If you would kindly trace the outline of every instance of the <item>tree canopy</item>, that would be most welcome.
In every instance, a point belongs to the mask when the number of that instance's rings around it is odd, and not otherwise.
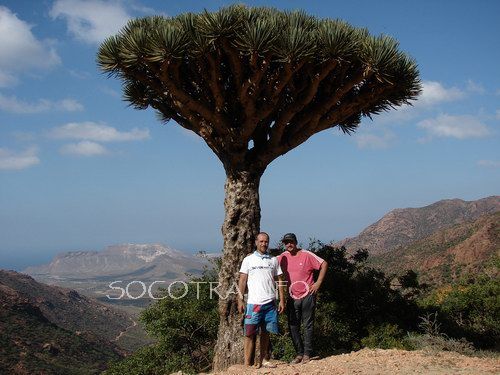
[[[234,5],[215,12],[187,13],[172,17],[155,16],[131,20],[118,34],[105,40],[99,50],[97,60],[101,70],[124,81],[124,99],[137,109],[154,108],[162,121],[172,120],[201,136],[223,163],[227,171],[252,168],[261,173],[272,160],[304,142],[315,133],[336,126],[348,134],[356,129],[362,118],[407,103],[419,94],[421,86],[416,62],[398,48],[398,41],[388,36],[372,36],[365,28],[356,28],[340,20],[320,19],[299,11],[282,11],[272,8]]]

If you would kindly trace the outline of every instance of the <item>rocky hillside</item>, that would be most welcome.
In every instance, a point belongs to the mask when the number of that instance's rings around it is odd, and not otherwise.
[[[100,373],[109,361],[119,359],[125,352],[110,341],[124,330],[130,322],[127,317],[104,306],[91,301],[74,291],[44,285],[37,282],[28,276],[9,271],[0,270],[0,373],[19,374],[71,374],[81,373],[89,374]]]
[[[73,332],[90,332],[109,341],[114,338],[131,324],[130,318],[124,313],[101,304],[73,290],[44,284],[36,281],[30,276],[12,271],[0,270],[0,285],[13,290],[30,304],[38,309],[48,321],[60,327]]]
[[[343,246],[352,251],[362,248],[368,249],[371,255],[379,255],[398,248],[402,248],[427,237],[438,231],[460,224],[473,221],[484,215],[500,211],[500,196],[494,196],[474,201],[464,201],[459,199],[443,200],[422,208],[414,208],[396,209],[383,216],[380,220],[366,228],[356,237],[345,239],[334,245]]]
[[[412,269],[418,272],[421,281],[433,284],[449,283],[468,273],[481,273],[486,272],[498,275],[498,269],[495,265],[495,259],[500,259],[500,212],[485,215],[471,222],[462,223],[446,229],[439,230],[430,236],[415,242],[407,246],[388,251],[370,258],[370,262],[388,273],[401,273],[405,269]]]

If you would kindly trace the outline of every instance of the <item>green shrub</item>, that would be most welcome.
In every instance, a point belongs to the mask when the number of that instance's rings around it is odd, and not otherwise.
[[[372,344],[378,340],[373,336],[378,327],[383,330],[392,327],[398,332],[404,332],[415,329],[417,324],[418,310],[415,302],[412,296],[419,293],[406,293],[406,287],[416,290],[418,286],[414,280],[406,282],[404,288],[394,289],[391,285],[391,278],[386,276],[383,272],[367,266],[368,252],[362,249],[350,256],[345,248],[336,248],[314,240],[309,248],[328,262],[328,271],[318,296],[318,305],[316,315],[316,347],[319,355],[330,355],[342,350],[350,350],[357,349],[363,345],[363,338],[368,337],[366,342]]]
[[[184,288],[172,292],[174,298],[170,298],[165,291],[163,295],[168,297],[156,302],[144,310],[141,315],[141,320],[149,334],[157,339],[156,343],[140,350],[124,360],[112,364],[105,374],[110,375],[130,374],[135,375],[146,375],[167,374],[181,370],[186,373],[196,373],[209,370],[211,366],[213,357],[213,349],[215,344],[219,319],[217,306],[218,300],[215,293],[211,296],[209,283],[217,280],[217,270],[206,270],[201,278],[192,278],[187,294],[182,298],[176,299],[176,292],[180,297],[184,292]],[[194,283],[198,281],[198,288]]]
[[[279,334],[270,334],[271,340],[272,358],[277,359],[288,362],[295,358],[296,354],[293,345],[293,343],[290,337],[287,322],[286,315],[282,313],[279,317]]]
[[[330,355],[342,349],[347,350],[356,349],[360,347],[357,342],[359,338],[357,330],[355,317],[351,316],[345,312],[343,308],[333,301],[325,301],[320,298],[317,305],[315,328],[315,347],[317,352],[322,356]]]
[[[364,347],[374,348],[389,349],[393,348],[402,349],[406,349],[408,348],[404,340],[405,334],[397,325],[393,324],[386,323],[378,326],[368,326],[368,336],[362,338],[361,343]]]
[[[500,280],[482,275],[463,279],[460,283],[435,291],[420,301],[422,308],[426,311],[439,313],[442,332],[451,337],[459,339],[463,337],[472,342],[479,348],[500,348]]]

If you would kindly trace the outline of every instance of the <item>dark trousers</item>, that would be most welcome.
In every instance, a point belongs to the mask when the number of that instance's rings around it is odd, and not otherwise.
[[[304,355],[312,356],[313,352],[312,344],[313,338],[314,315],[316,302],[316,297],[313,295],[309,295],[300,299],[289,299],[287,306],[287,311],[288,325],[291,336],[297,355]],[[304,327],[304,338],[302,341],[301,332],[301,323]]]

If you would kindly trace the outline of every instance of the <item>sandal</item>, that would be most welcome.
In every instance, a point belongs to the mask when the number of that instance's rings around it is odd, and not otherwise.
[[[296,359],[294,359],[289,363],[293,364],[297,364],[301,362],[302,362],[302,360],[303,356],[299,355],[294,358]]]
[[[267,368],[276,368],[277,366],[277,365],[269,361],[263,361],[262,366],[262,367]]]

